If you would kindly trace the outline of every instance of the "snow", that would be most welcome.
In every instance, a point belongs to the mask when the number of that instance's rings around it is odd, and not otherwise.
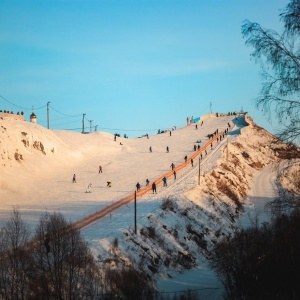
[[[276,195],[274,181],[276,176],[271,167],[264,168],[261,172],[257,172],[262,166],[271,164],[276,160],[273,153],[266,145],[271,137],[254,126],[251,119],[243,116],[203,116],[198,123],[198,130],[194,124],[152,136],[130,139],[119,137],[114,142],[114,136],[104,132],[95,132],[87,134],[65,131],[54,131],[35,124],[8,118],[0,119],[0,175],[0,226],[4,225],[14,207],[20,210],[23,218],[33,229],[43,213],[57,211],[73,222],[80,220],[133,193],[137,182],[144,188],[147,177],[152,182],[171,170],[170,165],[180,166],[183,162],[185,154],[189,157],[194,154],[194,146],[197,140],[201,140],[201,146],[208,142],[207,135],[217,130],[224,131],[230,122],[230,133],[220,142],[207,149],[207,155],[203,154],[200,171],[200,185],[198,185],[199,166],[198,156],[194,161],[194,166],[189,165],[177,172],[177,179],[168,178],[168,187],[163,187],[161,181],[157,186],[157,194],[148,193],[137,199],[137,230],[153,225],[159,233],[173,250],[185,254],[186,249],[163,228],[173,229],[178,228],[179,238],[183,237],[183,229],[188,224],[160,208],[164,199],[175,197],[178,210],[185,213],[191,221],[203,222],[203,229],[208,229],[205,238],[217,239],[214,232],[218,229],[225,234],[233,230],[234,225],[225,216],[227,211],[234,211],[234,206],[231,200],[222,195],[216,185],[226,179],[239,195],[248,194],[250,198],[244,199],[245,213],[238,213],[242,225],[247,227],[254,214],[258,215],[261,221],[266,221],[263,208],[264,204]],[[131,236],[134,226],[134,202],[123,206],[81,230],[95,255],[100,261],[111,254],[113,239],[118,238],[120,242],[119,254],[125,261],[138,263],[142,255],[164,256],[164,249],[155,242],[150,246],[141,235]],[[215,274],[210,270],[203,255],[190,244],[189,249],[197,259],[196,267],[184,273],[182,268],[173,267],[173,271],[161,266],[157,276],[159,290],[174,291],[198,289],[204,298],[217,299],[221,298],[222,286]],[[138,253],[132,241],[134,237],[136,242],[149,248],[148,253]],[[221,168],[225,166],[233,168],[233,173]],[[76,174],[77,182],[72,184],[72,174]],[[85,193],[90,183],[92,184],[91,193]],[[112,181],[112,187],[107,187],[107,181]],[[104,173],[98,173],[100,164]],[[242,188],[237,188],[238,180]],[[265,134],[263,142],[261,134]],[[151,145],[152,153],[148,150]],[[167,145],[170,150],[166,152]]]

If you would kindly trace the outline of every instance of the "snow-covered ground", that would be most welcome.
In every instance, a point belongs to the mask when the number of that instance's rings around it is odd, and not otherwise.
[[[167,187],[163,187],[161,182],[157,187],[157,194],[148,193],[137,199],[137,226],[139,231],[149,224],[149,220],[162,214],[161,203],[169,197],[178,198],[179,204],[188,210],[188,203],[197,204],[206,218],[202,222],[213,232],[217,225],[224,234],[232,225],[227,219],[217,214],[217,208],[222,206],[220,191],[215,185],[225,179],[234,187],[240,171],[242,177],[241,184],[249,196],[248,202],[244,198],[246,210],[239,221],[246,226],[250,215],[257,214],[261,221],[265,220],[263,205],[275,196],[274,187],[275,174],[270,166],[258,173],[258,170],[274,161],[271,151],[265,144],[270,137],[266,135],[264,142],[255,125],[246,127],[245,117],[241,115],[203,118],[196,124],[152,136],[132,139],[118,137],[114,142],[114,135],[102,132],[94,132],[90,134],[82,134],[65,131],[53,131],[31,123],[8,119],[0,119],[0,154],[2,159],[0,167],[0,223],[1,227],[8,220],[13,206],[21,211],[23,219],[33,228],[37,223],[42,213],[58,211],[71,221],[77,221],[105,207],[134,192],[137,181],[144,187],[147,178],[152,182],[170,170],[171,162],[177,166],[183,163],[185,154],[189,157],[194,153],[194,145],[204,145],[208,140],[207,136],[216,130],[223,131],[230,125],[230,132],[221,142],[213,144],[212,149],[208,148],[201,161],[200,185],[198,185],[199,165],[198,158],[194,162],[194,166],[189,165],[178,172],[176,180],[170,176]],[[132,254],[134,248],[124,242],[124,233],[132,232],[134,227],[134,204],[130,203],[81,230],[83,235],[99,260],[111,254],[112,240],[117,238],[122,242],[119,250],[133,256],[135,260],[139,259],[138,254]],[[183,273],[170,272],[173,276],[166,276],[165,269],[161,268],[158,284],[160,290],[168,291],[197,290],[204,298],[221,299],[222,286],[216,276],[209,268],[204,258],[199,254],[194,254],[197,258],[196,268]],[[180,220],[171,218],[167,228],[183,228]],[[229,172],[230,160],[234,168],[235,177]],[[76,174],[77,182],[72,184],[72,174]],[[87,187],[92,182],[91,193],[86,193]],[[211,173],[215,167],[219,168],[213,177]],[[99,164],[103,167],[103,173],[98,173]],[[234,206],[228,198],[226,206]],[[112,187],[107,187],[107,181],[112,181]],[[209,225],[208,219],[217,221]],[[161,221],[157,218],[157,229]],[[240,157],[239,164],[234,160]],[[237,188],[238,193],[243,194],[241,190]],[[175,246],[181,251],[181,246]],[[148,150],[152,146],[152,153]],[[167,145],[170,150],[166,151]]]

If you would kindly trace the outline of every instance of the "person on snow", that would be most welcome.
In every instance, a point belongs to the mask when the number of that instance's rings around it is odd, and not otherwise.
[[[107,183],[107,187],[111,187],[111,182],[109,180]]]
[[[92,184],[90,183],[87,188],[86,193],[91,193]]]
[[[175,167],[175,164],[173,162],[170,166],[173,171]]]
[[[150,181],[149,181],[147,177],[146,182],[146,186],[149,186]]]
[[[139,191],[141,187],[139,182],[137,182],[136,187],[137,191]]]
[[[176,180],[176,171],[174,169],[173,174],[174,176],[174,180]]]
[[[156,185],[154,181],[152,184],[152,189],[153,193],[157,193],[156,189]]]
[[[76,175],[74,173],[73,178],[73,183],[76,183]]]
[[[169,153],[169,147],[167,145],[166,150],[166,152]]]
[[[99,165],[99,173],[102,173],[102,167],[103,166]]]
[[[187,162],[187,156],[184,157],[185,162]]]
[[[193,159],[191,159],[191,164],[193,168]]]
[[[198,146],[194,145],[194,151],[196,151],[197,147]]]
[[[167,186],[167,179],[165,175],[162,180],[163,182],[163,186]]]
[[[150,145],[149,150],[151,153],[152,151],[152,147]]]

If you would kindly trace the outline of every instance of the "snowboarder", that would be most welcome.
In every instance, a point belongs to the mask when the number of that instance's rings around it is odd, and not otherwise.
[[[157,193],[156,189],[156,185],[154,181],[152,184],[152,189],[153,193]]]
[[[107,187],[111,187],[111,182],[109,180],[107,183]]]
[[[103,166],[99,165],[99,173],[102,173],[102,167]]]
[[[173,171],[175,167],[175,164],[173,162],[170,166]]]
[[[163,182],[163,186],[167,186],[167,179],[165,175],[162,180]]]
[[[90,183],[87,188],[86,193],[91,193],[92,184]]]
[[[76,175],[74,173],[73,178],[73,183],[76,183]]]
[[[174,169],[173,174],[174,176],[174,180],[176,180],[176,171]]]

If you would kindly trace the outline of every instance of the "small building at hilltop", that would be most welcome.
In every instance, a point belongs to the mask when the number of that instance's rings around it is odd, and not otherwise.
[[[35,114],[34,113],[33,111],[32,114],[30,116],[30,122],[37,124],[35,123],[37,123],[37,119]]]

